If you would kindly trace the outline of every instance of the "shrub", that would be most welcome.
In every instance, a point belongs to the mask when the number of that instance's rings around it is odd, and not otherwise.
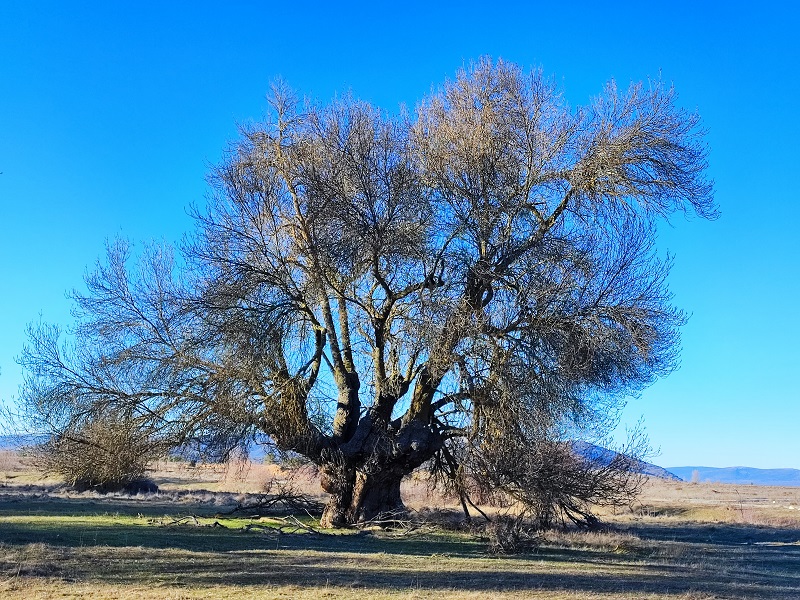
[[[34,455],[36,464],[42,471],[60,476],[71,486],[81,490],[94,489],[100,491],[128,491],[132,493],[157,491],[157,486],[144,478],[147,465],[159,456],[156,446],[148,435],[128,420],[108,417],[88,421],[60,432],[35,448]]]
[[[541,538],[534,527],[526,523],[521,516],[500,515],[487,524],[485,529],[489,544],[488,551],[493,554],[514,554],[529,551],[539,545]]]

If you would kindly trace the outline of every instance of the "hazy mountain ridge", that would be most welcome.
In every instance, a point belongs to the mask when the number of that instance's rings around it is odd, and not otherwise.
[[[588,460],[606,465],[610,463],[618,454],[617,452],[585,441],[574,441],[571,443],[574,451],[579,455]],[[635,471],[649,476],[672,481],[680,481],[681,477],[664,468],[642,460],[634,459]]]
[[[788,468],[764,469],[740,466],[722,468],[698,466],[682,466],[665,468],[640,460],[635,462],[637,471],[649,476],[672,481],[690,481],[744,485],[785,486],[800,487],[800,469]],[[615,451],[583,441],[573,441],[572,445],[575,452],[586,459],[608,465],[617,454]],[[47,436],[27,434],[0,435],[0,450],[15,450],[42,442]],[[260,463],[265,458],[265,450],[257,445],[250,449],[250,459]]]
[[[44,441],[47,439],[47,435],[27,434],[13,434],[9,435],[0,435],[0,450],[18,450],[24,447],[35,445]]]
[[[679,467],[670,467],[669,471],[679,476],[682,480],[687,481],[722,483],[745,485],[786,486],[795,486],[800,487],[800,470],[792,468],[763,469],[739,466],[722,468],[698,466],[681,466]]]

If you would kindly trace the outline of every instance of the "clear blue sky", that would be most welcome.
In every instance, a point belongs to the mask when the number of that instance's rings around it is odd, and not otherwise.
[[[70,306],[64,291],[81,285],[83,273],[103,251],[104,239],[120,234],[140,241],[152,239],[175,241],[193,225],[185,209],[205,196],[205,173],[236,133],[236,123],[262,117],[269,83],[279,75],[302,93],[324,100],[347,91],[389,109],[410,106],[467,62],[484,54],[543,69],[557,78],[572,105],[583,104],[612,77],[621,84],[660,76],[676,85],[682,106],[699,111],[709,132],[710,167],[723,217],[714,223],[679,217],[660,234],[660,247],[677,254],[671,281],[677,304],[693,315],[683,334],[682,369],[630,401],[624,419],[633,422],[642,414],[653,445],[661,447],[660,465],[800,467],[800,347],[799,278],[800,169],[797,165],[800,20],[792,3],[707,4],[703,2],[434,2],[301,3],[239,2],[45,2],[4,0],[0,8],[0,401],[14,398],[22,376],[14,360],[22,348],[26,323],[39,319],[67,324]]]

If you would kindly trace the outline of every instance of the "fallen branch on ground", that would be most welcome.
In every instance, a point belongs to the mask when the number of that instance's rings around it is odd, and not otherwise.
[[[217,514],[226,516],[241,512],[273,513],[278,512],[304,512],[308,514],[321,514],[324,507],[322,503],[312,497],[298,492],[289,484],[273,481],[267,484],[264,493],[257,495],[255,502],[243,503],[238,503],[234,508]],[[276,488],[273,494],[272,487]]]

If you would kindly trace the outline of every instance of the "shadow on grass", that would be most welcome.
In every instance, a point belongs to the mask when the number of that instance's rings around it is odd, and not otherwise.
[[[749,552],[701,561],[675,564],[656,561],[639,561],[606,553],[589,562],[575,556],[566,564],[558,557],[544,553],[512,560],[432,554],[427,556],[369,552],[351,553],[357,540],[350,541],[339,553],[315,552],[315,542],[296,548],[226,551],[221,549],[198,552],[137,547],[115,548],[104,546],[57,549],[52,557],[52,547],[38,548],[39,555],[17,560],[29,577],[56,576],[70,581],[99,582],[120,586],[132,585],[164,584],[196,587],[226,585],[243,587],[287,586],[351,588],[369,596],[370,590],[419,590],[479,592],[531,591],[568,592],[579,597],[583,593],[616,593],[628,597],[690,593],[741,600],[748,598],[797,599],[800,595],[800,580],[787,562],[782,572],[764,572],[753,566]],[[0,547],[0,573],[13,572],[17,564],[6,557],[7,547]],[[398,544],[398,540],[379,540],[384,548]],[[57,565],[57,573],[48,566]]]
[[[30,577],[57,577],[72,581],[99,581],[122,585],[166,582],[192,586],[225,585],[252,586],[276,585],[331,586],[368,590],[424,589],[491,592],[536,590],[624,594],[628,597],[696,593],[733,599],[756,598],[800,598],[800,530],[725,524],[642,525],[629,528],[637,538],[625,549],[542,547],[528,555],[493,558],[486,555],[484,543],[455,534],[388,536],[384,533],[292,535],[227,528],[186,526],[164,527],[148,523],[148,517],[191,513],[212,515],[216,507],[130,499],[42,498],[0,500],[0,575],[18,573]]]
[[[130,547],[183,550],[199,553],[238,552],[253,550],[293,550],[323,553],[345,553],[417,556],[443,555],[464,557],[484,555],[485,545],[473,540],[444,535],[406,536],[389,539],[367,533],[284,534],[276,530],[260,529],[246,531],[239,522],[232,526],[194,525],[187,524],[162,526],[150,524],[143,520],[140,524],[118,523],[96,524],[88,520],[70,520],[62,523],[60,519],[33,520],[26,522],[4,521],[0,515],[0,542],[6,545],[44,544],[68,548],[99,547],[115,548]]]
[[[17,488],[0,488],[0,518],[7,515],[63,516],[94,515],[108,513],[133,516],[141,515],[157,517],[167,514],[191,514],[212,516],[235,505],[241,494],[207,492],[205,490],[170,492],[152,495],[96,494],[89,492],[82,493],[71,491],[67,488],[50,488],[42,486],[26,486]]]
[[[771,527],[767,526],[733,523],[668,523],[660,524],[635,525],[628,529],[642,539],[657,541],[673,541],[719,545],[740,545],[766,543],[792,543],[800,541],[800,528]]]

